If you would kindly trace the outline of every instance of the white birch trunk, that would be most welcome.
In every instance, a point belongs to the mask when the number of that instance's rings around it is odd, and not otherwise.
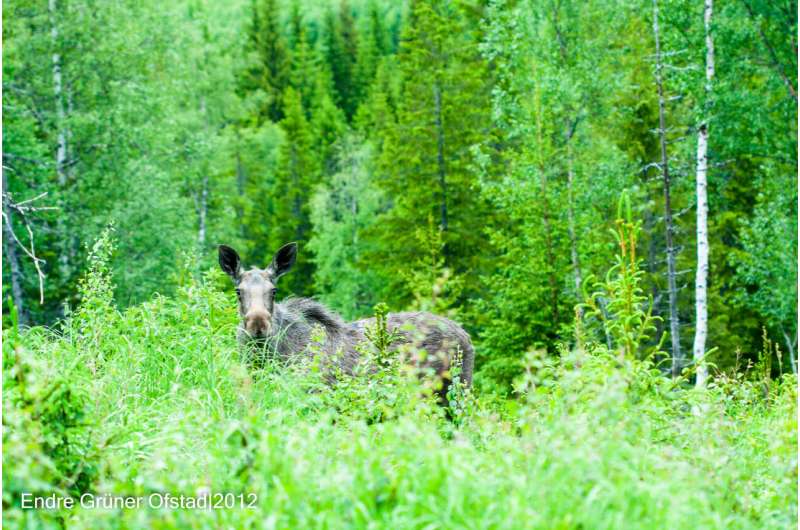
[[[203,167],[203,176],[201,180],[201,189],[197,194],[195,199],[198,218],[198,249],[201,254],[205,247],[207,236],[208,201],[209,189],[208,167]],[[210,122],[207,110],[205,97],[201,95],[199,103],[199,109],[201,114],[204,118],[205,130],[209,129]]]
[[[199,198],[197,207],[198,217],[198,245],[201,252],[205,248],[207,229],[208,196],[208,178],[207,174],[203,176],[202,183],[202,188],[199,194]]]
[[[567,143],[567,188],[568,202],[567,206],[568,220],[568,232],[570,240],[571,254],[571,258],[573,270],[576,298],[579,302],[581,298],[582,278],[582,274],[578,249],[578,244],[574,211],[574,178],[573,155],[569,137]],[[583,314],[583,310],[578,306],[578,318],[582,318]]]
[[[434,100],[435,122],[437,137],[437,164],[440,188],[441,192],[440,215],[440,223],[443,231],[448,231],[448,214],[447,201],[448,199],[444,147],[445,149],[445,139],[443,122],[442,97],[442,92],[438,81],[434,83]]]
[[[708,106],[710,101],[714,71],[714,47],[711,26],[713,7],[713,0],[704,0],[704,19],[706,42],[706,80],[705,87],[706,109],[698,133],[696,182],[697,248],[697,266],[695,287],[696,325],[693,349],[693,358],[696,368],[696,387],[701,388],[705,386],[708,375],[708,371],[705,359],[705,351],[708,325],[707,302],[707,283],[709,267],[708,216],[707,184],[708,164],[707,152],[709,131],[708,124]]]
[[[53,51],[51,59],[52,65],[52,81],[56,112],[57,142],[55,160],[57,179],[59,190],[59,203],[62,213],[57,220],[57,230],[60,236],[59,263],[59,268],[62,278],[67,278],[69,274],[69,236],[66,232],[63,213],[65,211],[63,198],[68,179],[67,169],[68,151],[68,140],[69,132],[66,125],[66,115],[64,101],[64,93],[62,77],[62,65],[61,56],[59,52],[59,34],[57,22],[57,5],[56,0],[49,0],[48,6],[51,28],[50,32]]]
[[[790,366],[793,374],[797,374],[797,363],[795,355],[797,340],[797,336],[796,334],[792,336],[788,333],[781,326],[781,331],[784,337],[788,352],[790,360]]]

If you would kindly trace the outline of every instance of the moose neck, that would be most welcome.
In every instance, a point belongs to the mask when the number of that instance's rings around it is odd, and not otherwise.
[[[312,328],[302,315],[293,310],[284,303],[276,303],[273,308],[272,323],[264,342],[269,355],[274,356],[282,360],[286,360],[302,352],[311,340]]]
[[[309,353],[307,347],[311,342],[320,339],[320,345],[327,350],[334,351],[341,339],[347,333],[346,326],[339,316],[320,303],[308,298],[290,298],[274,304],[270,327],[266,337],[256,341],[252,341],[261,351],[258,357],[276,358],[282,360],[288,360]],[[321,331],[324,336],[317,336]]]

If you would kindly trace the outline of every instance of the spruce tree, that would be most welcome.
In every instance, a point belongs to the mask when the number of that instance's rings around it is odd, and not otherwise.
[[[293,33],[292,66],[290,76],[290,84],[300,95],[303,106],[309,113],[314,103],[315,95],[317,90],[318,78],[321,74],[318,57],[308,40],[306,28],[301,20],[293,20]]]
[[[275,0],[261,0],[258,4],[253,0],[251,10],[251,21],[247,31],[247,48],[249,64],[239,79],[239,93],[245,96],[250,95],[257,97],[256,117],[258,124],[267,119],[277,123],[283,116],[282,93],[289,84],[290,74],[290,59],[287,44],[279,26],[279,13]]]
[[[369,87],[366,98],[361,103],[354,119],[354,127],[371,139],[375,145],[377,152],[381,152],[384,139],[388,137],[392,128],[396,126],[396,113],[399,97],[399,86],[397,82],[397,66],[394,56],[387,56],[379,64],[376,72],[374,81]]]
[[[399,58],[402,81],[402,93],[397,114],[397,124],[387,131],[381,158],[382,185],[394,200],[393,208],[383,216],[379,229],[385,245],[381,250],[381,265],[396,271],[397,282],[389,288],[395,298],[408,299],[410,292],[401,280],[424,249],[415,234],[417,228],[425,227],[430,215],[443,232],[445,266],[459,273],[479,274],[482,249],[486,245],[481,233],[489,215],[482,200],[471,188],[474,177],[470,148],[480,139],[488,121],[487,75],[486,64],[479,55],[475,37],[466,33],[464,14],[449,2],[420,0],[411,3],[409,20],[401,41]]]
[[[338,18],[330,9],[326,14],[324,20],[324,46],[327,63],[331,73],[334,93],[334,99],[338,106],[343,109],[348,119],[354,114],[357,103],[357,90],[354,76],[358,45],[358,39],[354,20],[347,1],[343,0],[340,6]]]
[[[321,174],[319,161],[315,152],[312,129],[305,115],[299,94],[290,87],[284,94],[284,118],[280,123],[284,136],[279,152],[275,189],[269,198],[275,213],[269,232],[270,247],[264,250],[263,260],[269,259],[275,249],[288,242],[294,241],[304,248],[310,236],[309,202],[314,186],[320,182]],[[312,287],[313,267],[310,256],[301,254],[295,270],[283,280],[290,292],[300,295],[309,295],[313,292]]]
[[[312,126],[314,134],[314,150],[321,164],[321,168],[326,175],[332,174],[335,170],[335,144],[343,135],[347,128],[344,112],[336,106],[323,84],[319,82],[312,112]]]
[[[375,78],[376,72],[387,47],[384,24],[379,10],[375,2],[370,2],[363,30],[360,34],[358,45],[357,61],[354,68],[355,88],[357,103],[361,103],[366,97]]]

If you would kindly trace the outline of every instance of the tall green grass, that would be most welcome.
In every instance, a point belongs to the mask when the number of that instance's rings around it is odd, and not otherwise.
[[[792,528],[797,525],[796,379],[790,375],[774,381],[764,371],[718,376],[704,393],[666,377],[648,361],[628,359],[595,344],[551,359],[530,355],[514,401],[474,395],[455,419],[448,419],[411,377],[352,379],[330,389],[310,367],[267,366],[256,372],[242,363],[234,337],[236,318],[233,299],[215,288],[219,278],[212,271],[201,282],[187,278],[174,299],[159,297],[121,313],[114,309],[102,245],[96,249],[93,269],[83,287],[83,304],[57,329],[5,330],[3,350],[3,523],[6,528],[523,528],[569,529]],[[121,510],[83,509],[48,511],[19,509],[22,492],[79,496],[86,491],[143,496],[156,492],[190,495],[212,492],[255,493],[256,507],[204,511],[143,509]]]

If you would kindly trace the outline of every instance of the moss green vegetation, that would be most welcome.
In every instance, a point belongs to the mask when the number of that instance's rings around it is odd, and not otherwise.
[[[3,522],[5,528],[257,528],[643,528],[791,528],[797,524],[796,376],[769,377],[770,348],[755,367],[717,376],[706,391],[696,391],[681,380],[668,379],[650,360],[631,359],[593,343],[571,351],[563,347],[558,357],[529,353],[511,401],[480,394],[462,397],[459,413],[449,420],[415,378],[396,370],[384,377],[351,379],[329,389],[309,366],[270,366],[254,372],[241,362],[234,337],[236,315],[232,298],[218,289],[221,272],[209,272],[200,280],[187,275],[173,298],[159,297],[119,312],[113,304],[103,240],[93,252],[91,273],[82,284],[82,304],[56,329],[5,330],[3,349]],[[80,497],[85,492],[146,497],[154,493],[191,496],[220,492],[258,496],[253,507],[212,510],[168,509],[104,509],[20,510],[21,493]]]

